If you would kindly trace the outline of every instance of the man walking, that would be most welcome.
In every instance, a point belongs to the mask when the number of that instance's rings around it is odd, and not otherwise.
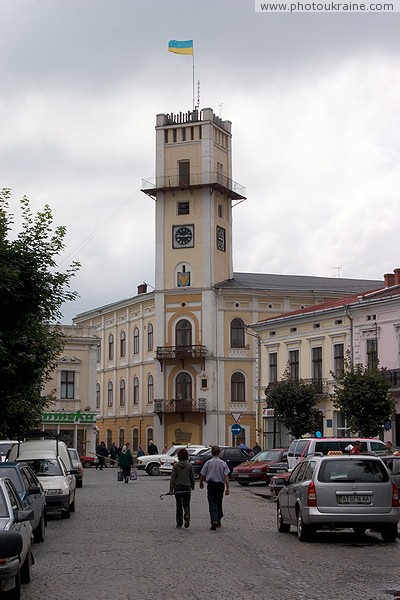
[[[96,467],[97,470],[98,466],[100,470],[103,470],[103,466],[107,468],[107,465],[105,461],[106,457],[108,457],[108,451],[107,449],[104,441],[100,441],[102,442],[97,446],[96,450],[96,454],[98,458],[98,464]]]
[[[214,531],[221,526],[221,520],[223,516],[223,512],[222,505],[225,485],[225,495],[229,495],[229,468],[226,462],[219,458],[220,450],[219,446],[215,445],[211,448],[212,458],[205,463],[200,474],[200,488],[204,489],[204,480],[207,484],[207,497],[209,505],[209,510],[211,522],[211,526],[210,530]]]

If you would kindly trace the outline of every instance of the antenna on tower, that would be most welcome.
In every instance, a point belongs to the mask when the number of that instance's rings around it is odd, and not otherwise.
[[[200,109],[200,80],[198,80],[197,83],[197,109]]]
[[[219,115],[220,119],[221,118],[223,103],[222,101],[222,103],[218,105],[220,110]]]
[[[334,269],[338,270],[337,271],[336,277],[339,278],[341,277],[341,274],[340,274],[343,268],[342,266],[333,266],[330,268]]]

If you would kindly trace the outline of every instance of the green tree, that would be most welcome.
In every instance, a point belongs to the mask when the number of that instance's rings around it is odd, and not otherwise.
[[[335,395],[333,403],[344,415],[352,433],[365,437],[374,437],[381,433],[385,422],[390,420],[395,411],[395,401],[389,394],[390,385],[385,375],[385,369],[377,368],[368,368],[361,364],[353,365],[347,356],[343,373],[335,377]]]
[[[292,380],[288,371],[285,372],[281,380],[269,386],[265,393],[269,407],[274,409],[275,413],[275,418],[282,422],[291,435],[298,438],[307,433],[315,432],[318,426],[316,405],[318,401],[318,396],[314,386],[301,380],[297,381]]]
[[[0,193],[0,408],[0,434],[10,437],[20,435],[28,429],[38,425],[43,410],[49,404],[50,398],[42,395],[44,386],[55,366],[56,359],[62,349],[63,337],[59,328],[49,326],[61,318],[61,307],[63,302],[74,299],[77,294],[69,289],[70,279],[80,266],[74,261],[64,273],[57,271],[55,258],[64,248],[65,227],[60,226],[53,229],[53,215],[47,204],[42,211],[33,216],[26,196],[20,200],[22,219],[21,232],[12,235],[13,216],[9,209],[11,194],[9,189],[2,189]]]

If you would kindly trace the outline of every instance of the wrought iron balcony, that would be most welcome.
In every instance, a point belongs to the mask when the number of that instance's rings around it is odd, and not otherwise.
[[[169,400],[163,399],[155,399],[154,404],[154,413],[159,415],[161,425],[162,423],[162,416],[166,413],[179,413],[183,421],[185,414],[192,413],[201,413],[203,416],[206,424],[206,398],[199,398],[197,399],[189,399],[185,400],[173,399]]]
[[[142,180],[142,191],[151,197],[155,197],[159,191],[165,192],[166,191],[178,189],[188,190],[208,186],[224,193],[231,199],[237,202],[242,201],[246,199],[246,192],[245,187],[219,172],[209,172],[207,173],[191,173],[189,178],[176,176],[172,176],[156,177],[155,180]]]
[[[389,370],[389,369],[384,371],[385,378],[386,378],[392,388],[396,388],[400,387],[400,369],[393,369]]]
[[[205,358],[207,351],[205,346],[201,345],[192,345],[188,346],[157,346],[156,357],[159,361],[166,360],[175,360],[196,359]]]

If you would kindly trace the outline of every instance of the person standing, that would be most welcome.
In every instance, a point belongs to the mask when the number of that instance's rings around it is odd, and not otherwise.
[[[124,482],[127,483],[129,482],[131,471],[133,464],[133,458],[129,447],[129,443],[128,443],[122,447],[121,453],[119,457],[119,465],[123,473]]]
[[[145,454],[141,446],[139,444],[137,452],[137,458],[138,458],[145,455]]]
[[[195,483],[193,466],[188,462],[188,453],[186,448],[181,448],[178,453],[178,462],[174,464],[171,475],[170,482],[170,494],[175,494],[176,506],[176,527],[181,528],[184,520],[184,528],[188,528],[190,524],[190,509],[191,491],[195,489]]]
[[[229,495],[229,468],[226,462],[219,458],[220,450],[219,446],[215,445],[211,447],[212,458],[205,463],[200,473],[200,488],[204,489],[204,480],[207,484],[207,496],[209,507],[209,511],[211,522],[210,530],[214,531],[221,526],[221,522],[223,515],[223,510],[222,505],[223,501],[224,489],[225,487],[225,495]]]
[[[108,451],[107,449],[104,441],[103,441],[97,446],[96,450],[96,454],[98,458],[98,464],[95,469],[99,468],[101,470],[103,470],[104,465],[107,469],[107,465],[105,463],[105,458],[108,457]]]
[[[150,440],[148,446],[148,454],[151,455],[157,455],[158,453],[158,448],[153,441],[154,440]]]
[[[110,459],[110,465],[111,467],[115,466],[115,464],[117,456],[117,448],[114,442],[113,441],[109,449]]]

